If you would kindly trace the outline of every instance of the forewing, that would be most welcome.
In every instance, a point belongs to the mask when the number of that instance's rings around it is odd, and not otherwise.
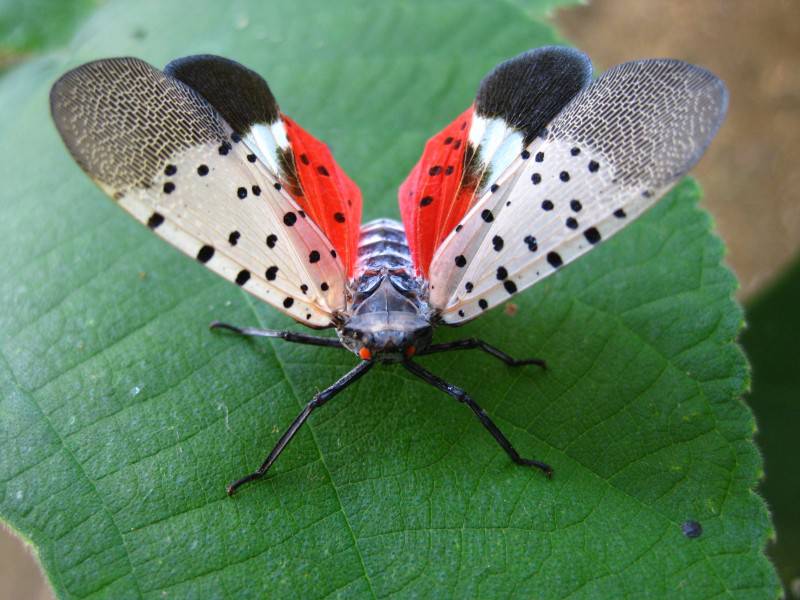
[[[286,115],[282,114],[268,85],[257,73],[232,60],[212,55],[195,55],[174,60],[165,67],[165,72],[188,85],[201,94],[233,128],[243,141],[283,185],[300,207],[327,236],[339,257],[348,275],[352,274],[358,245],[362,205],[361,191],[335,161],[327,145],[312,136]]]
[[[446,323],[457,324],[466,321],[547,276],[608,238],[651,206],[696,163],[719,128],[727,107],[727,92],[723,82],[704,69],[675,60],[646,60],[627,63],[609,70],[578,96],[554,119],[543,136],[533,140],[496,181],[437,250],[430,269],[431,301]]]
[[[415,267],[422,276],[427,276],[435,251],[484,191],[491,188],[497,178],[543,128],[591,79],[591,63],[585,55],[571,48],[551,46],[528,51],[500,64],[481,81],[475,103],[442,131],[429,140],[419,161],[399,190],[400,209]]]
[[[336,312],[344,308],[345,273],[328,239],[287,192],[270,166],[257,156],[211,104],[193,88],[133,57],[90,62],[65,74],[51,89],[51,109],[57,128],[76,161],[102,189],[132,215],[174,246],[249,292],[310,327],[329,327]]]

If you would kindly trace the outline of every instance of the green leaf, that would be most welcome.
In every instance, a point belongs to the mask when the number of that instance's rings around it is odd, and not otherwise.
[[[796,309],[800,304],[800,259],[796,259],[774,284],[748,305],[748,327],[742,337],[742,342],[751,359],[754,373],[753,389],[749,399],[759,425],[758,439],[764,454],[767,475],[760,488],[769,504],[779,536],[770,547],[769,552],[787,588],[800,576],[800,514],[797,509],[800,504],[800,481],[796,476],[797,425],[800,414],[797,391],[800,387],[800,373],[797,348],[797,333],[800,329],[800,312]]]
[[[34,544],[54,588],[61,597],[291,597],[359,596],[485,597],[774,597],[780,592],[775,573],[762,551],[771,527],[764,503],[751,491],[761,473],[751,414],[739,399],[749,380],[745,359],[734,342],[743,318],[731,295],[737,282],[721,262],[723,248],[697,204],[698,188],[688,181],[623,234],[516,299],[516,311],[495,310],[466,328],[438,332],[440,340],[478,335],[517,356],[545,356],[552,369],[510,369],[486,356],[468,352],[420,359],[433,371],[470,391],[524,453],[555,465],[553,481],[511,464],[466,408],[393,367],[380,367],[314,415],[265,480],[228,499],[224,485],[256,467],[307,399],[353,366],[356,358],[344,352],[238,339],[206,330],[211,319],[273,327],[291,326],[289,321],[165,245],[107,201],[70,160],[48,119],[47,92],[54,79],[69,67],[102,56],[137,55],[159,66],[180,55],[211,51],[238,59],[266,76],[286,112],[332,145],[341,164],[363,186],[366,218],[397,215],[395,189],[418,157],[425,140],[471,102],[479,78],[497,62],[530,47],[559,41],[554,32],[515,3],[445,2],[236,2],[196,1],[188,11],[177,3],[111,1],[90,18],[65,51],[29,62],[0,80],[0,103],[7,108],[0,126],[0,175],[4,184],[0,238],[0,353],[0,515]],[[681,531],[687,519],[702,523],[703,535],[690,540]]]
[[[99,0],[0,0],[0,70],[33,52],[55,47],[68,41],[77,24],[98,4]]]

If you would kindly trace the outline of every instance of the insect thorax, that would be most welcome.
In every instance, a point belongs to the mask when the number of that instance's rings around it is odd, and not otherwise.
[[[349,284],[349,300],[343,324],[338,331],[343,344],[364,359],[373,358],[389,362],[398,361],[423,349],[429,344],[432,334],[426,282],[415,275],[405,234],[400,223],[386,218],[370,222],[362,226],[354,275]]]

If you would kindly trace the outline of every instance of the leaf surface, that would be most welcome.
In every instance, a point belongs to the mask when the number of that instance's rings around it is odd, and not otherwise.
[[[412,2],[198,2],[189,9],[177,3],[108,1],[91,16],[64,50],[23,64],[0,79],[0,137],[0,174],[4,182],[0,242],[0,515],[32,542],[58,595],[67,598],[415,596],[428,597],[775,597],[779,590],[775,572],[762,553],[771,525],[763,502],[751,491],[761,473],[752,417],[739,398],[749,382],[746,361],[734,341],[742,323],[741,309],[730,299],[736,279],[721,263],[723,246],[710,232],[710,218],[697,208],[698,188],[687,181],[639,222],[580,261],[463,329],[438,332],[440,340],[477,335],[517,356],[543,356],[551,369],[510,369],[474,351],[420,359],[425,366],[472,393],[522,452],[555,465],[554,480],[512,465],[467,409],[393,367],[380,367],[314,415],[276,465],[271,477],[228,499],[224,484],[257,466],[306,401],[354,365],[348,353],[265,341],[251,342],[207,331],[211,320],[284,328],[291,323],[158,240],[106,200],[70,160],[48,117],[47,92],[55,78],[72,66],[100,57],[134,55],[160,66],[178,56],[210,51],[234,58],[265,75],[286,113],[331,145],[338,161],[363,189],[365,219],[397,215],[395,190],[417,159],[425,140],[470,104],[479,80],[494,64],[527,48],[559,41],[552,28],[532,19],[554,3]],[[703,524],[700,538],[684,537],[681,526],[690,519]]]

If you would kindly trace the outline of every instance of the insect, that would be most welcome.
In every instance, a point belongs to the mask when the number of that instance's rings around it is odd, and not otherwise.
[[[414,357],[455,350],[480,349],[510,366],[545,365],[541,359],[516,360],[483,340],[472,338],[433,344],[435,326],[460,326],[554,272],[613,235],[647,209],[696,163],[720,126],[728,103],[724,83],[706,70],[677,60],[641,60],[618,65],[593,81],[591,63],[584,53],[560,46],[529,50],[497,66],[481,81],[474,103],[426,144],[421,158],[399,189],[401,222],[383,219],[360,225],[362,201],[359,189],[336,164],[328,148],[282,112],[262,77],[234,61],[207,54],[173,60],[161,71],[136,58],[112,58],[89,63],[68,72],[53,85],[50,98],[53,119],[70,153],[87,174],[118,204],[162,238],[228,280],[310,328],[336,328],[337,338],[213,323],[213,329],[352,351],[360,360],[350,372],[311,399],[256,471],[227,486],[229,494],[266,473],[312,413],[379,363],[401,363],[410,373],[469,407],[514,463],[553,473],[546,463],[522,457],[471,395],[420,366]]]

